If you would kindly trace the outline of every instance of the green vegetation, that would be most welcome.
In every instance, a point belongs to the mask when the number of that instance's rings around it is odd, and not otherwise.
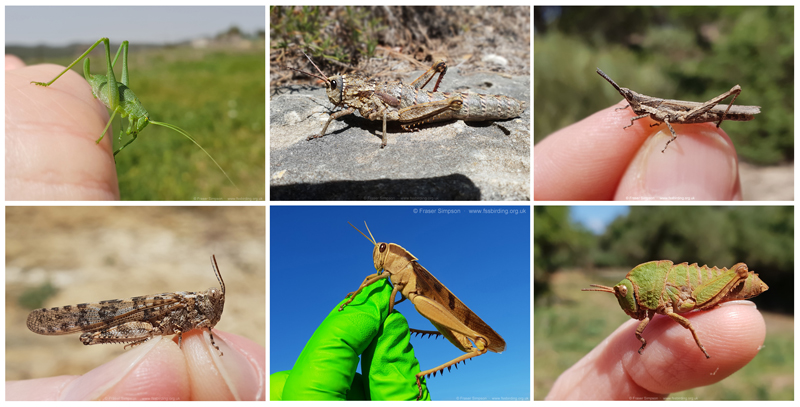
[[[240,188],[234,188],[201,150],[184,137],[168,129],[152,125],[144,129],[136,141],[116,156],[116,161],[121,198],[125,200],[176,200],[244,198],[265,199],[265,56],[263,47],[256,44],[248,51],[223,48],[198,49],[183,47],[137,49],[137,44],[131,43],[129,53],[129,70],[131,87],[154,120],[173,124],[184,129],[214,157]],[[113,122],[114,149],[120,147],[128,138],[118,139],[120,128],[127,129],[127,118]],[[104,51],[96,49],[90,56],[93,73],[105,73],[103,64],[98,63],[104,56]],[[30,64],[44,62],[68,65],[79,53],[61,59],[26,62]],[[82,63],[73,69],[83,76]],[[115,71],[119,80],[121,65],[118,61]],[[119,45],[112,44],[113,51]]]
[[[723,123],[722,127],[731,137],[740,156],[753,163],[770,164],[793,161],[794,145],[793,113],[794,105],[794,28],[793,7],[565,7],[554,19],[544,13],[555,9],[536,7],[534,13],[536,24],[534,41],[534,138],[536,143],[549,134],[584,118],[621,100],[621,96],[594,72],[599,67],[622,86],[650,96],[699,102],[707,101],[738,84],[743,88],[735,104],[761,106],[761,113],[749,123]]]
[[[573,267],[580,264],[588,266],[590,259],[588,250],[596,245],[595,237],[579,225],[571,222],[569,218],[569,207],[537,206],[533,208],[534,222],[534,297],[549,293],[549,282],[552,274],[564,267]]]
[[[350,63],[353,55],[361,54],[368,58],[373,57],[380,37],[378,33],[387,28],[383,17],[379,17],[373,12],[373,8],[357,7],[336,7],[334,15],[329,14],[327,8],[304,6],[300,9],[293,7],[270,6],[270,23],[273,48],[288,52],[291,45],[299,45],[305,50],[315,56],[322,56],[343,63]],[[332,18],[340,24],[328,24]]]
[[[322,71],[328,74],[355,71],[368,76],[389,76],[428,68],[433,60],[444,57],[464,71],[503,71],[513,75],[530,74],[530,7],[489,6],[475,7],[453,6],[421,7],[393,6],[366,7],[358,6],[270,6],[270,55],[271,73],[286,71],[285,66],[304,66],[308,63],[299,51],[309,54]],[[503,67],[482,60],[482,56],[488,53],[502,55],[509,63]],[[280,86],[288,82],[289,76],[272,74],[272,86]]]
[[[50,283],[50,280],[37,286],[29,288],[22,292],[18,300],[18,303],[23,309],[30,310],[42,308],[47,300],[58,292],[58,289]]]

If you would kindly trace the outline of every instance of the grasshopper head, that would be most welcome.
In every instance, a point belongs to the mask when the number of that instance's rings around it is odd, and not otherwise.
[[[349,224],[371,242],[374,246],[373,254],[374,264],[375,267],[378,272],[382,271],[384,268],[385,259],[389,252],[388,247],[390,246],[386,243],[377,243],[369,230],[369,229],[365,221],[365,226],[370,234],[369,238],[354,226],[348,222]]]
[[[407,266],[410,262],[418,260],[406,250],[397,244],[392,243],[376,242],[365,222],[370,237],[368,237],[352,225],[360,233],[374,245],[373,253],[374,267],[379,273],[388,267],[391,270],[401,270]]]
[[[344,75],[336,75],[327,79],[329,80],[326,83],[326,92],[329,99],[336,107],[341,104],[343,98],[343,94],[345,77]]]
[[[612,288],[605,286],[593,284],[591,286],[595,289],[582,289],[582,291],[598,291],[611,293],[615,295],[622,309],[630,316],[638,319],[639,309],[633,285],[631,281],[626,278]]]
[[[317,78],[324,82],[326,88],[326,92],[329,99],[335,106],[339,106],[341,103],[343,98],[344,80],[344,75],[338,75],[331,77],[327,77],[318,67],[308,55],[304,53],[304,54],[315,68],[319,74],[319,75],[288,67],[287,68],[305,75]]]

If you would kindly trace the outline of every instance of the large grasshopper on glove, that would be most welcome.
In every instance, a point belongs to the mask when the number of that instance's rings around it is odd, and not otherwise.
[[[410,130],[412,126],[430,122],[453,120],[476,121],[501,120],[520,116],[525,107],[522,101],[501,95],[488,95],[464,92],[454,93],[436,91],[448,67],[444,60],[438,60],[424,73],[410,84],[406,84],[399,80],[378,81],[358,75],[338,75],[328,78],[306,54],[306,56],[320,75],[292,68],[290,69],[308,76],[316,77],[324,82],[328,98],[335,106],[345,108],[331,115],[319,135],[308,136],[308,140],[323,137],[328,127],[333,120],[357,111],[366,119],[383,121],[382,148],[387,144],[386,121],[399,121],[405,130]],[[423,89],[438,72],[439,76],[431,92]]]
[[[408,299],[415,305],[417,311],[431,322],[438,331],[425,331],[410,329],[415,334],[441,335],[448,339],[451,343],[466,354],[434,368],[416,373],[416,382],[419,389],[418,400],[423,395],[421,378],[438,372],[442,373],[446,367],[449,371],[452,366],[490,351],[501,353],[505,348],[505,341],[489,326],[473,312],[428,271],[418,263],[415,257],[399,245],[392,243],[377,243],[368,228],[370,238],[357,229],[366,238],[374,245],[373,256],[375,269],[379,272],[367,276],[356,291],[348,294],[349,300],[340,306],[339,312],[352,302],[362,289],[380,280],[389,278],[393,286],[389,308],[389,314],[393,309],[394,305]],[[402,293],[403,298],[395,304],[395,297],[398,292]]]

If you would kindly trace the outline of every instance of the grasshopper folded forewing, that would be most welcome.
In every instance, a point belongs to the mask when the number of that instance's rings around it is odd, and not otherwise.
[[[411,301],[419,313],[429,320],[436,328],[438,332],[409,329],[414,334],[440,334],[446,338],[455,346],[466,354],[434,368],[416,373],[416,381],[419,389],[418,400],[422,395],[421,378],[450,368],[458,363],[491,351],[499,353],[505,349],[505,342],[494,330],[472,311],[426,269],[418,263],[416,258],[401,246],[393,243],[377,243],[370,233],[371,238],[367,238],[375,247],[373,251],[374,264],[378,273],[368,276],[355,292],[347,295],[351,298],[340,307],[340,311],[350,303],[363,288],[385,278],[389,278],[393,286],[390,303],[390,313],[396,303],[394,301],[397,291],[401,292],[404,298]]]
[[[443,284],[422,266],[414,261],[413,269],[416,276],[417,302],[412,301],[420,314],[429,319],[441,334],[462,351],[469,352],[474,349],[468,338],[472,340],[480,350],[482,341],[488,350],[499,353],[505,350],[505,341],[487,324],[461,301]],[[437,322],[437,321],[445,320],[447,325]],[[446,313],[440,313],[443,308]]]

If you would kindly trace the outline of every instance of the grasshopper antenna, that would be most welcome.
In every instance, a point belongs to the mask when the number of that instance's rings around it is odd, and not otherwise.
[[[326,83],[326,87],[330,86],[329,83],[329,78],[324,74],[307,54],[304,52],[302,52],[315,68],[319,74],[319,75],[304,71],[293,68],[287,66],[285,67],[289,69],[305,75],[317,78],[321,80]]]
[[[373,236],[370,231],[366,222],[365,220],[365,226],[368,231],[370,235],[371,240],[376,246],[377,244]]]
[[[596,288],[589,288],[581,289],[581,291],[593,291],[606,292],[610,293],[615,294],[615,290],[611,287],[600,285],[594,284],[589,285]]]
[[[614,87],[624,96],[620,86],[618,85],[608,76],[601,70],[597,68],[596,72],[602,77],[610,83],[611,83],[613,87]]]
[[[210,154],[193,138],[186,132],[180,128],[174,125],[167,123],[155,121],[150,120],[149,123],[160,126],[168,128],[182,135],[187,138],[192,142],[206,154],[217,167],[225,176],[232,185],[238,189],[236,185],[228,175]],[[113,154],[116,155],[122,148]]]
[[[364,233],[359,230],[353,225],[349,222],[348,222],[352,227],[360,233],[366,238],[374,245],[377,246],[377,244],[374,239],[374,237],[371,239],[367,237]],[[370,231],[370,235],[372,238],[372,235]],[[368,232],[369,232],[369,228],[367,227]],[[366,227],[366,223],[365,221],[365,225]]]

